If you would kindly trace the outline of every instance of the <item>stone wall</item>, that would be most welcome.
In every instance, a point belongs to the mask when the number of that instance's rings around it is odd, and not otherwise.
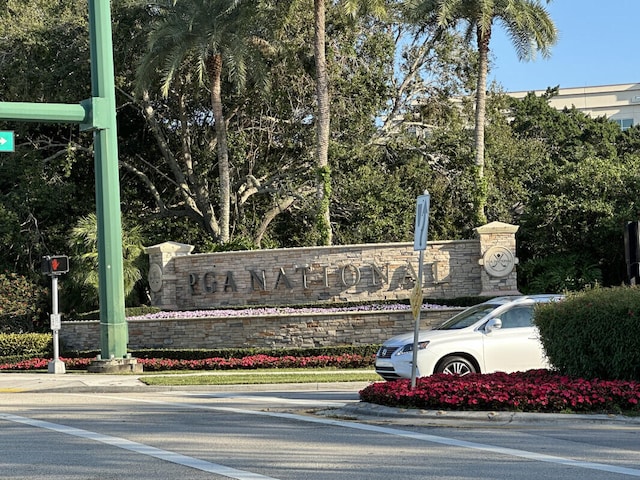
[[[419,252],[414,251],[412,243],[375,244],[192,254],[193,246],[170,242],[146,248],[150,262],[149,283],[153,305],[169,310],[199,310],[231,305],[289,305],[348,302],[366,302],[407,299],[418,277]],[[477,238],[472,240],[430,242],[423,254],[423,294],[430,298],[451,298],[482,295],[512,294],[517,292],[515,226],[495,222],[476,229]]]
[[[157,348],[180,349],[202,349],[256,347],[278,348],[330,346],[335,345],[364,345],[379,344],[395,335],[412,332],[414,327],[414,320],[410,310],[387,310],[381,311],[274,315],[255,315],[239,317],[222,317],[146,320],[129,320],[129,349]],[[98,349],[100,330],[99,321],[83,321],[79,322],[63,322],[59,335],[64,349],[84,351]],[[426,310],[421,315],[421,328],[429,328],[442,322],[461,310],[459,308]]]
[[[407,300],[410,296],[419,272],[419,252],[413,251],[413,244],[376,244],[198,254],[192,254],[193,247],[172,241],[147,248],[150,261],[149,284],[153,304],[165,310],[210,310],[229,305],[289,305]],[[129,320],[129,348],[187,348],[292,347],[380,343],[392,336],[414,330],[411,311],[362,312],[333,314],[309,314],[273,316],[211,317],[211,313],[203,313],[201,318],[186,318],[178,320]],[[517,294],[515,226],[495,222],[476,229],[477,238],[471,240],[430,242],[423,254],[423,295],[431,299]],[[62,322],[60,337],[66,348],[77,350],[94,350],[100,345],[100,330],[97,322]],[[441,322],[454,312],[429,311],[423,319],[423,326]]]

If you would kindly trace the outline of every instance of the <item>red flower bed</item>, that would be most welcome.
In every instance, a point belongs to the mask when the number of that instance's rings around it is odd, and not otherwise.
[[[307,357],[255,355],[242,358],[212,358],[196,360],[150,359],[138,359],[145,371],[180,370],[236,370],[241,369],[246,370],[268,368],[303,368],[307,367],[362,368],[372,366],[373,358],[355,354],[345,354],[337,356],[327,356],[329,355]],[[47,369],[49,359],[31,359],[16,363],[6,364],[0,364],[0,370],[28,370]],[[84,358],[60,358],[65,364],[66,369],[71,370],[85,369],[94,359]]]
[[[362,401],[390,406],[424,409],[463,410],[543,412],[619,412],[640,411],[640,382],[572,379],[544,369],[510,374],[499,373],[489,374],[476,374],[459,377],[442,374],[417,379],[415,389],[411,389],[410,380],[374,383],[359,392]]]
[[[475,374],[462,377],[441,374],[417,379],[416,388],[411,390],[410,380],[374,383],[360,391],[361,401],[396,407],[445,410],[518,411],[529,412],[640,412],[640,382],[573,379],[544,369],[531,371],[515,373]],[[211,358],[198,360],[138,359],[146,371],[179,370],[248,370],[262,368],[295,368],[314,367],[361,368],[371,366],[372,359],[360,355],[347,354],[338,356],[320,356],[306,357],[255,355],[242,358]],[[31,359],[16,363],[0,365],[0,370],[38,370],[47,369],[50,359]],[[94,360],[89,358],[61,358],[68,370],[83,370]]]

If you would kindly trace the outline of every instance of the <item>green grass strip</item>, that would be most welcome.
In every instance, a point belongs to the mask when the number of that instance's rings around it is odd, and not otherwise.
[[[328,371],[302,371],[272,372],[254,372],[230,373],[226,372],[222,373],[174,374],[161,374],[141,377],[140,381],[148,385],[161,386],[204,385],[276,384],[283,383],[316,383],[370,381],[382,381],[380,377],[372,371],[350,371],[346,372]]]

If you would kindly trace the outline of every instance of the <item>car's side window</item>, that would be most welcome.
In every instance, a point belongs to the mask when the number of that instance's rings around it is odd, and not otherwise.
[[[511,328],[532,327],[533,310],[533,306],[518,306],[507,311],[500,315],[503,329]]]

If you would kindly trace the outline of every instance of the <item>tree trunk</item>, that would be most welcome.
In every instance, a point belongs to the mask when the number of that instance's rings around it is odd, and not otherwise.
[[[162,217],[170,213],[189,216],[203,225],[206,232],[216,241],[220,236],[220,228],[211,203],[206,186],[194,175],[191,162],[189,145],[190,132],[183,130],[181,137],[183,141],[180,157],[187,166],[187,176],[183,171],[178,163],[178,159],[174,156],[163,132],[163,128],[158,121],[149,96],[148,91],[144,91],[142,98],[142,113],[153,135],[165,161],[169,165],[184,206],[184,211],[178,213],[173,209],[168,208],[162,199],[160,193],[151,180],[146,174],[125,162],[120,163],[136,175],[149,189]],[[186,123],[182,94],[179,100],[181,122]]]
[[[207,65],[209,72],[211,83],[211,100],[216,132],[220,193],[219,191],[220,211],[219,221],[220,233],[218,241],[223,244],[229,241],[230,237],[230,172],[227,139],[225,118],[223,113],[221,93],[221,83],[222,57],[219,55],[213,55]]]
[[[485,143],[484,139],[485,125],[486,97],[486,83],[488,68],[488,61],[489,45],[491,34],[491,28],[484,32],[479,25],[477,28],[477,37],[479,58],[478,61],[478,73],[476,97],[475,122],[475,156],[476,190],[474,197],[474,204],[477,224],[481,225],[486,223],[485,207],[487,200],[487,183],[484,175],[485,161]]]
[[[330,124],[330,112],[327,69],[325,51],[325,0],[314,0],[315,35],[314,48],[316,71],[316,92],[318,108],[316,122],[316,162],[317,170],[316,179],[318,208],[317,217],[317,227],[320,233],[320,245],[332,245],[332,234],[329,208],[331,185],[331,177],[328,162],[328,155]]]

